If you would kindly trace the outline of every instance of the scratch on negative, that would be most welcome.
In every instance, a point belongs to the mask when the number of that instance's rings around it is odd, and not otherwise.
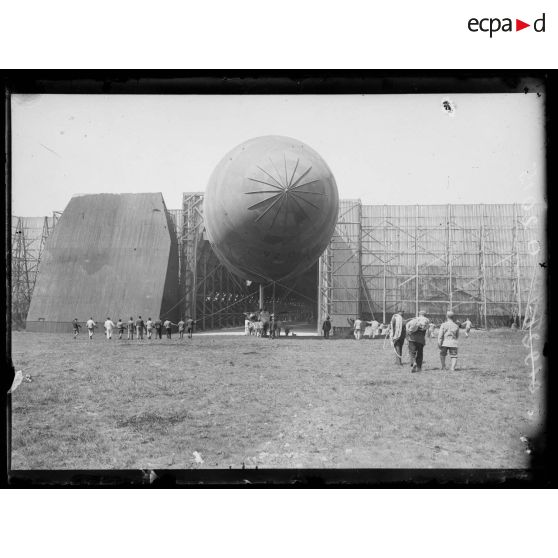
[[[54,154],[60,158],[62,158],[57,152],[51,149],[40,142],[38,142],[42,147]]]

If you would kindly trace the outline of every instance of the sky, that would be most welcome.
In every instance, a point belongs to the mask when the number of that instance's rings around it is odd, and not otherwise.
[[[528,203],[544,201],[544,97],[530,94],[388,95],[182,95],[12,95],[12,214],[24,216],[44,216],[64,209],[73,194],[95,193],[162,192],[168,209],[179,209],[184,191],[203,191],[214,167],[229,150],[251,138],[270,134],[294,137],[313,147],[325,160],[336,178],[340,198],[359,198],[366,204]],[[443,107],[448,100],[451,112]]]

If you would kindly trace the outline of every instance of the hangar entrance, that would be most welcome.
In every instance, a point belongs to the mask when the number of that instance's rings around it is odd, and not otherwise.
[[[197,329],[202,330],[229,328],[244,326],[245,312],[253,312],[259,310],[259,283],[248,283],[230,272],[222,265],[212,249],[205,233],[203,214],[203,192],[185,192],[183,196],[182,210],[169,210],[174,225],[179,249],[179,312],[182,317],[190,316],[197,321]],[[293,279],[275,284],[275,293],[271,284],[265,286],[264,294],[266,307],[271,312],[275,303],[275,310],[282,320],[310,324],[315,327],[317,323],[318,290],[318,265],[317,263],[305,273]]]
[[[191,296],[187,291],[189,285],[183,284],[185,298],[183,308],[184,316],[191,315],[195,319],[199,330],[209,330],[244,326],[245,313],[257,312],[259,308],[259,284],[246,282],[230,272],[221,264],[207,240],[203,237],[197,246],[195,275],[192,279],[190,288]],[[295,323],[309,324],[315,328],[317,321],[317,300],[318,266],[316,264],[305,273],[293,279],[264,286],[264,303],[267,310],[276,313],[279,320]]]

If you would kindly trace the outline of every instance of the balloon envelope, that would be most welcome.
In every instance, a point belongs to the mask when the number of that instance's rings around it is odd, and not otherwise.
[[[220,261],[231,271],[244,279],[261,282],[277,281],[298,275],[308,269],[319,257],[330,241],[338,217],[338,193],[335,180],[328,166],[316,151],[298,140],[280,136],[265,136],[248,140],[225,155],[211,175],[204,198],[204,217],[207,236]]]

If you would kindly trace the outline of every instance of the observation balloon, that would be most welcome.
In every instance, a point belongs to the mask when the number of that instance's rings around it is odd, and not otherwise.
[[[338,191],[332,172],[318,153],[298,140],[280,136],[265,136],[248,140],[227,153],[211,175],[204,198],[204,217],[207,236],[218,258],[231,271],[243,279],[260,282],[277,281],[296,276],[311,267],[328,245],[336,225],[338,214]]]

